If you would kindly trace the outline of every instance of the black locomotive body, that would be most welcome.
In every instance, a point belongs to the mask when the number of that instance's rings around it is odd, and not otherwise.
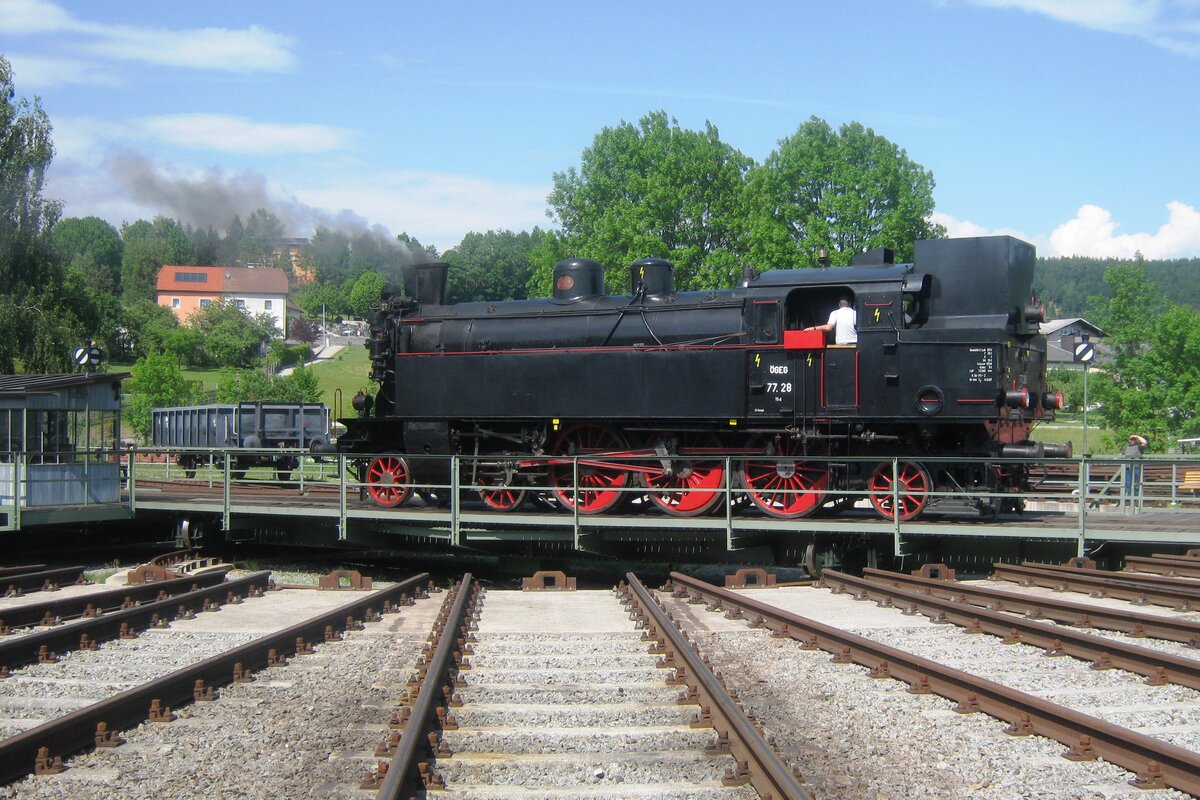
[[[649,258],[632,264],[630,296],[605,295],[603,266],[580,258],[557,264],[553,298],[522,301],[443,305],[446,264],[423,264],[405,269],[406,295],[388,297],[372,310],[370,352],[379,391],[372,416],[343,420],[342,451],[384,455],[364,460],[360,477],[378,503],[396,506],[414,484],[449,485],[450,456],[460,454],[460,485],[472,487],[488,505],[504,511],[519,506],[533,486],[568,510],[603,514],[636,497],[677,516],[710,512],[728,496],[727,486],[767,515],[786,518],[850,506],[865,498],[885,518],[913,519],[935,498],[966,497],[979,508],[998,510],[997,497],[1022,489],[1026,470],[1000,463],[956,462],[963,457],[1038,459],[1051,453],[1028,438],[1036,421],[1052,418],[1062,399],[1046,385],[1046,340],[1037,332],[1042,313],[1031,301],[1035,248],[1008,236],[917,242],[913,264],[894,264],[886,249],[862,254],[849,267],[747,272],[738,287],[718,292],[674,292],[671,263]],[[824,323],[842,296],[850,298],[857,312],[857,344],[832,345],[832,334],[804,329]]]

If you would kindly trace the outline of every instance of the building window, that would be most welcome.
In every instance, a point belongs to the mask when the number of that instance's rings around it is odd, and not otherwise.
[[[180,307],[181,302],[180,298],[176,297],[177,298],[172,298],[171,307],[174,309]]]
[[[244,310],[246,307],[246,301],[243,299],[236,299],[235,304],[236,302],[236,307],[240,310]]]
[[[208,298],[201,298],[200,301],[200,308],[209,308],[212,304],[212,300]]]
[[[272,310],[272,301],[270,300],[265,300],[264,303],[264,309],[268,311]]]
[[[176,282],[186,282],[203,283],[207,282],[207,273],[201,273],[176,271],[175,275]]]

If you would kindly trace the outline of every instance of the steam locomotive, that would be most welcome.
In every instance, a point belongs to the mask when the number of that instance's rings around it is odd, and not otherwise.
[[[601,263],[576,257],[556,264],[552,298],[445,305],[446,263],[424,263],[404,268],[404,293],[386,293],[369,313],[371,378],[380,384],[371,415],[342,420],[347,430],[337,444],[341,451],[359,455],[359,477],[371,497],[385,508],[402,504],[417,485],[466,486],[493,510],[513,511],[530,497],[578,514],[611,513],[629,502],[650,503],[669,515],[688,516],[713,512],[729,496],[767,516],[788,519],[865,504],[885,519],[911,520],[951,496],[992,513],[1028,484],[1027,469],[1008,460],[1068,456],[1067,448],[1031,442],[1032,427],[1062,407],[1062,395],[1046,386],[1046,340],[1037,332],[1044,313],[1031,299],[1035,254],[1034,246],[1007,236],[917,241],[913,263],[900,264],[883,248],[857,255],[849,267],[744,272],[738,287],[720,291],[676,292],[671,262],[647,257],[630,265],[630,295],[608,296]],[[831,345],[819,326],[846,296],[857,310],[857,344]],[[450,469],[456,453],[460,474],[452,485]]]

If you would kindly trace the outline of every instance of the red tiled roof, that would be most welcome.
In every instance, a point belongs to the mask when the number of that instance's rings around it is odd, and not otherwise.
[[[288,279],[285,271],[274,268],[260,268],[164,265],[158,272],[156,286],[157,292],[220,294],[259,294],[288,295]]]

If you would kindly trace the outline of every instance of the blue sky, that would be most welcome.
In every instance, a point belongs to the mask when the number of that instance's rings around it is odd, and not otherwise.
[[[12,62],[18,96],[39,96],[54,125],[57,153],[46,194],[64,200],[66,216],[98,215],[116,224],[162,213],[196,224],[222,225],[234,214],[270,207],[300,236],[317,224],[381,226],[446,250],[470,230],[547,228],[546,201],[554,173],[575,165],[600,130],[662,109],[693,130],[713,122],[723,140],[759,162],[812,114],[837,125],[857,120],[894,142],[935,175],[937,217],[953,235],[1011,232],[1037,244],[1041,255],[1200,257],[1200,0],[902,0],[827,2],[447,2],[65,2],[0,0],[0,52]]]

